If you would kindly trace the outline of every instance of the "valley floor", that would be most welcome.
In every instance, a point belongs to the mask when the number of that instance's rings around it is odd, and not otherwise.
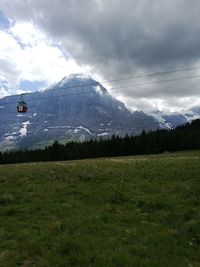
[[[12,267],[21,266],[26,267],[87,266],[104,267],[108,266],[119,267],[133,266],[142,267],[200,267],[200,151],[192,152],[193,151],[158,155],[96,159],[87,160],[7,165],[0,166],[0,267]]]

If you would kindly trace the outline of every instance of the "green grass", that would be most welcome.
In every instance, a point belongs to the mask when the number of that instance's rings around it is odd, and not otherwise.
[[[61,162],[21,164],[0,166],[0,267],[30,267],[34,266],[39,267],[93,266],[102,267],[110,266],[117,267],[131,266],[142,267],[187,267],[200,267],[200,151],[160,155],[111,158]]]

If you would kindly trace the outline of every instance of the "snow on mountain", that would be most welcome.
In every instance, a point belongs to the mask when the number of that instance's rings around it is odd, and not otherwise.
[[[31,124],[30,121],[26,121],[22,123],[21,122],[22,127],[19,131],[21,135],[21,137],[26,136],[28,131],[27,127],[29,127],[27,126]]]
[[[183,113],[185,117],[186,117],[188,121],[194,120],[200,118],[200,107],[194,107],[188,110],[189,111],[184,111]]]
[[[159,111],[156,111],[148,113],[147,114],[152,116],[153,117],[159,122],[159,126],[162,128],[169,129],[175,128],[176,126],[184,124],[193,120],[198,119],[200,118],[200,107],[194,107],[188,110],[183,110],[179,112],[169,112],[167,113]]]

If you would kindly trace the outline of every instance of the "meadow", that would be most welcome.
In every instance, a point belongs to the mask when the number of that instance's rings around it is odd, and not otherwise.
[[[160,155],[136,156],[69,161],[4,165],[0,165],[0,267],[65,267],[69,266],[84,267],[105,267],[109,266],[118,267],[200,267],[200,151],[190,152],[168,153]]]

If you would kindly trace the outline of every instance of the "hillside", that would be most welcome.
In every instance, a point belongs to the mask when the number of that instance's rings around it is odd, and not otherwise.
[[[200,206],[200,186],[199,182],[200,172],[200,151],[150,156],[124,157],[88,160],[46,163],[37,163],[13,165],[0,165],[0,266],[5,267],[21,266],[32,267],[59,267],[70,266],[83,267],[94,266],[153,267],[184,267],[189,266],[198,267],[200,260],[199,250],[200,242],[199,234],[200,230],[200,218],[199,214]]]

